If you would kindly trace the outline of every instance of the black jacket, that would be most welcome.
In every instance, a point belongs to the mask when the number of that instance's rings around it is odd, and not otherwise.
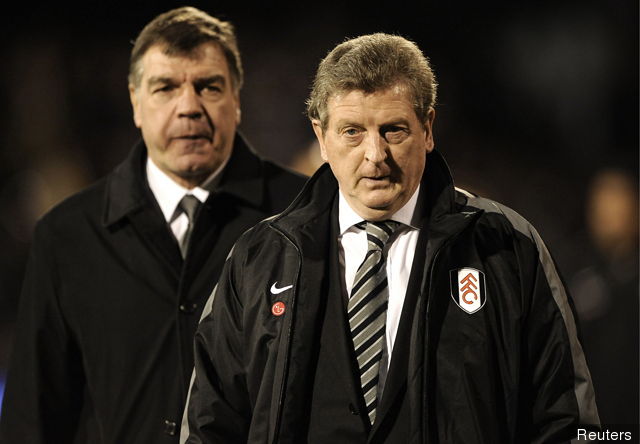
[[[145,173],[146,149],[142,143],[137,145],[126,160],[108,176],[54,208],[37,225],[21,299],[15,339],[0,425],[0,441],[7,444],[22,443],[138,443],[177,443],[180,423],[193,363],[193,337],[203,306],[210,294],[234,241],[247,229],[259,221],[284,209],[302,187],[304,179],[257,157],[237,135],[231,159],[224,171],[219,185],[199,211],[187,258],[183,261],[178,246],[147,183]]]
[[[576,327],[569,300],[546,248],[534,228],[513,211],[497,203],[455,189],[443,158],[436,151],[428,155],[423,182],[425,203],[430,209],[422,283],[411,328],[406,384],[410,407],[410,443],[558,443],[570,440],[579,425],[599,423],[588,369],[576,334]],[[311,178],[298,198],[285,212],[256,226],[240,238],[231,254],[196,333],[195,376],[187,409],[189,443],[304,443],[315,356],[312,345],[318,338],[327,257],[331,208],[338,184],[326,165]],[[459,292],[451,273],[464,268],[477,269],[484,277],[484,306],[472,315],[459,307],[452,296]],[[375,423],[368,442],[383,442]],[[276,288],[293,287],[275,295],[270,290],[275,282]]]

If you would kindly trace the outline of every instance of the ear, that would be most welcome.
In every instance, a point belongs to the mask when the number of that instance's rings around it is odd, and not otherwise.
[[[324,141],[324,136],[322,128],[321,123],[318,119],[312,119],[312,126],[320,147],[320,152],[322,159],[326,162],[328,162],[328,158]]]
[[[241,122],[241,110],[239,94],[238,91],[235,95],[236,115],[235,122],[237,127]]]
[[[430,108],[427,115],[427,119],[424,123],[425,133],[425,145],[427,153],[433,151],[435,145],[434,143],[433,134],[432,127],[433,129],[433,124],[435,117],[435,110],[432,108]]]
[[[128,85],[130,100],[132,105],[134,122],[137,128],[141,128],[141,118],[140,103],[137,90],[134,85],[130,84]]]

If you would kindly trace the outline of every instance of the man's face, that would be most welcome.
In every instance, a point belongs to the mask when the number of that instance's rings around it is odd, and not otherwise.
[[[188,188],[198,185],[223,163],[231,154],[236,128],[240,120],[239,98],[232,85],[228,64],[221,49],[216,43],[209,42],[196,47],[189,57],[179,56],[168,56],[163,52],[164,47],[160,45],[152,46],[141,59],[142,74],[139,87],[129,86],[135,124],[141,131],[150,157],[158,167],[178,183]]]
[[[328,162],[348,203],[357,214],[367,220],[385,220],[396,212],[410,199],[420,182],[425,165],[425,155],[433,149],[432,124],[435,111],[430,111],[426,122],[419,121],[413,108],[408,90],[402,83],[387,89],[369,94],[356,90],[331,96],[327,105],[328,124],[323,132],[319,121],[313,121],[313,127],[320,144],[322,158]]]

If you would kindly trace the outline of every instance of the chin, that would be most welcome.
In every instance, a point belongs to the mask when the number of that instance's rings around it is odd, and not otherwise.
[[[377,193],[370,193],[374,195],[367,196],[363,199],[361,201],[365,206],[373,210],[385,211],[391,207],[399,200],[399,196],[393,192],[393,194],[386,192],[379,192]]]
[[[216,169],[209,164],[197,163],[191,163],[193,164],[182,165],[182,167],[177,170],[178,174],[179,175],[184,178],[192,178],[196,177],[207,176],[212,173]]]
[[[374,221],[379,221],[388,219],[394,213],[388,209],[378,208],[371,208],[367,207],[359,211],[355,212],[365,220]]]

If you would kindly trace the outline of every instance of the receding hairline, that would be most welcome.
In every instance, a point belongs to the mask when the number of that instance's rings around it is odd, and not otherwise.
[[[360,90],[366,93],[384,90],[395,85],[399,82],[404,83],[408,88],[409,98],[420,121],[426,124],[429,115],[435,107],[437,92],[437,82],[429,59],[413,41],[398,35],[375,33],[345,40],[330,51],[320,63],[313,84],[312,90],[307,101],[307,114],[309,118],[319,120],[326,129],[328,99],[335,95],[354,90]]]
[[[135,82],[129,77],[129,85],[137,90],[142,85],[143,71],[143,62],[152,50],[158,49],[161,54],[171,58],[186,58],[194,61],[204,57],[204,51],[203,46],[212,45],[218,49],[221,58],[224,62],[230,82],[236,93],[239,92],[239,86],[236,86],[233,77],[231,66],[225,55],[223,45],[219,42],[215,40],[209,40],[201,43],[193,48],[187,49],[176,48],[166,41],[159,41],[149,46],[143,54],[139,57],[134,65],[134,72]]]
[[[432,106],[429,106],[426,112],[424,122],[422,117],[417,112],[415,103],[416,99],[413,94],[411,86],[407,79],[400,76],[394,81],[376,88],[366,89],[355,87],[346,87],[338,89],[327,96],[325,106],[317,111],[321,112],[324,111],[325,115],[318,115],[315,119],[320,125],[323,131],[327,129],[330,119],[330,114],[329,109],[333,100],[343,97],[353,92],[360,92],[367,96],[378,93],[384,93],[395,88],[402,89],[402,92],[411,106],[413,112],[420,124],[424,126],[428,120],[430,114],[436,109]]]
[[[217,43],[226,59],[234,90],[238,93],[242,86],[244,78],[241,56],[238,45],[234,24],[211,15],[199,9],[189,6],[182,6],[160,14],[146,24],[134,41],[130,56],[128,79],[129,84],[138,87],[140,80],[141,60],[151,47],[158,45],[165,45],[164,54],[190,57],[193,53],[192,49],[200,47],[203,43],[210,42]]]
[[[354,92],[361,92],[365,96],[367,96],[378,93],[384,93],[393,89],[400,90],[399,93],[403,93],[410,103],[412,98],[411,88],[405,79],[399,79],[398,80],[376,88],[365,89],[358,87],[346,87],[338,88],[327,96],[326,101],[327,107],[332,100],[348,95]]]

